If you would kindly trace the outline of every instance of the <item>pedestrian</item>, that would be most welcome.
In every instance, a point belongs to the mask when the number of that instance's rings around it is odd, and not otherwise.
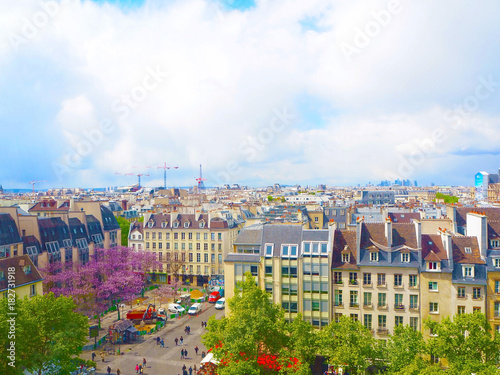
[[[186,371],[187,368],[185,364],[184,364],[182,368],[183,371]]]
[[[177,337],[176,337],[174,341],[175,341],[176,346],[178,346],[178,341],[179,341]]]
[[[136,364],[135,370],[136,368],[136,373],[139,373],[139,364]]]
[[[189,375],[192,375],[193,369],[190,365],[189,371]]]
[[[181,349],[181,359],[184,359],[184,349]]]
[[[161,342],[161,347],[164,347],[164,340],[162,337]]]
[[[116,373],[117,375],[121,375],[121,372],[119,368],[117,368]]]
[[[111,369],[108,365],[107,370],[108,374],[111,374]]]
[[[205,353],[203,350],[201,355],[203,359],[204,357],[205,359]]]
[[[157,341],[157,345],[161,344],[160,343],[160,337],[158,336],[156,340]]]
[[[145,358],[143,358],[143,368],[146,368],[147,367],[146,364],[147,363]]]
[[[184,350],[184,354],[186,360],[187,359],[188,351],[186,350],[188,349]]]
[[[96,354],[94,350],[92,353],[92,361],[94,361],[96,356]]]
[[[143,373],[143,368],[141,364],[139,364],[139,373]]]
[[[104,360],[105,356],[103,352],[101,352],[100,357],[101,355],[102,362],[104,362]]]
[[[180,344],[182,347],[183,343],[183,336],[181,336],[180,339]]]
[[[196,345],[194,349],[196,354],[197,355],[199,349]]]
[[[196,375],[197,369],[197,368],[196,364],[194,364],[194,368],[193,369]]]

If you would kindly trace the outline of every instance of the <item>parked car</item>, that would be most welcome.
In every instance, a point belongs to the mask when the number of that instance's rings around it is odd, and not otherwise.
[[[188,314],[193,315],[195,315],[201,312],[201,304],[199,303],[195,303],[189,308],[188,313]]]
[[[218,310],[226,308],[225,307],[225,298],[221,298],[216,302],[215,307],[215,309],[219,309]]]
[[[214,303],[218,301],[221,297],[219,291],[215,291],[211,293],[208,300],[209,303]]]
[[[181,305],[174,303],[170,304],[169,303],[168,311],[174,313],[182,313],[186,310]]]

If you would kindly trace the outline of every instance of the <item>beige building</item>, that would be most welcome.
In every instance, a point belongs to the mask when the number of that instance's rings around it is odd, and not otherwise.
[[[27,255],[21,255],[8,258],[0,259],[0,299],[8,298],[11,293],[9,290],[13,290],[16,294],[18,298],[22,298],[26,297],[30,298],[36,295],[42,295],[43,291],[42,284],[42,278],[38,270]]]

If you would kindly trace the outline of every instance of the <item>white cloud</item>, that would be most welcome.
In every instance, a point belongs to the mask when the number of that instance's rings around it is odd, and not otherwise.
[[[497,16],[500,8],[495,2],[458,5],[452,0],[439,3],[404,1],[369,42],[348,60],[340,47],[342,43],[353,43],[358,32],[377,20],[393,1],[348,2],[336,1],[260,0],[256,7],[244,12],[223,10],[209,0],[147,1],[144,7],[124,12],[115,6],[99,5],[90,1],[70,1],[60,6],[29,39],[23,33],[24,21],[33,22],[36,13],[44,11],[39,1],[0,3],[0,35],[19,35],[24,42],[12,49],[12,37],[0,39],[0,71],[3,75],[31,68],[31,73],[14,82],[25,90],[9,96],[9,88],[0,88],[0,99],[15,102],[27,97],[41,112],[32,115],[46,120],[36,131],[57,125],[61,159],[67,152],[67,140],[73,148],[77,146],[82,129],[95,129],[108,118],[114,126],[62,181],[71,186],[89,186],[89,175],[100,183],[118,184],[123,182],[113,173],[129,171],[135,165],[155,167],[165,160],[181,166],[175,185],[193,184],[199,163],[203,164],[207,175],[216,176],[227,172],[229,163],[237,163],[239,172],[227,173],[233,182],[304,182],[322,179],[327,183],[353,183],[379,180],[399,167],[398,155],[412,155],[416,140],[423,140],[444,122],[445,113],[473,92],[479,77],[493,75],[500,82]],[[500,97],[496,91],[471,116],[469,124],[459,129],[408,177],[424,178],[434,168],[434,155],[447,156],[452,163],[462,151],[494,147],[498,132],[497,110],[493,103]],[[245,143],[268,129],[276,111],[284,106],[293,107],[299,116],[271,140],[256,148],[257,155],[251,158]],[[327,104],[331,110],[322,125],[310,123],[296,99],[304,95]],[[153,86],[144,83],[152,69],[167,72]],[[162,182],[161,170],[151,170],[151,183]],[[308,30],[304,30],[304,22],[317,23]],[[37,95],[29,91],[28,87],[38,87]],[[51,164],[52,159],[38,161]]]

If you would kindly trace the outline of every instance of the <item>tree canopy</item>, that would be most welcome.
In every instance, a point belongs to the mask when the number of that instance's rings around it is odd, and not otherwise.
[[[66,374],[74,369],[74,356],[81,352],[80,348],[85,344],[88,333],[88,318],[75,312],[76,305],[70,297],[57,297],[52,293],[33,297],[29,299],[17,299],[14,306],[15,314],[15,330],[11,331],[9,319],[0,319],[0,355],[2,359],[0,363],[0,374],[23,374],[25,369],[31,372],[41,373],[49,368],[53,374]],[[0,304],[0,316],[6,316],[13,309],[8,304],[7,299],[1,299]],[[13,343],[15,350],[14,368],[6,361],[8,355],[7,351]]]
[[[128,246],[128,237],[130,226],[130,222],[123,217],[119,216],[117,217],[116,218],[118,223],[121,229],[121,245],[124,246]]]

